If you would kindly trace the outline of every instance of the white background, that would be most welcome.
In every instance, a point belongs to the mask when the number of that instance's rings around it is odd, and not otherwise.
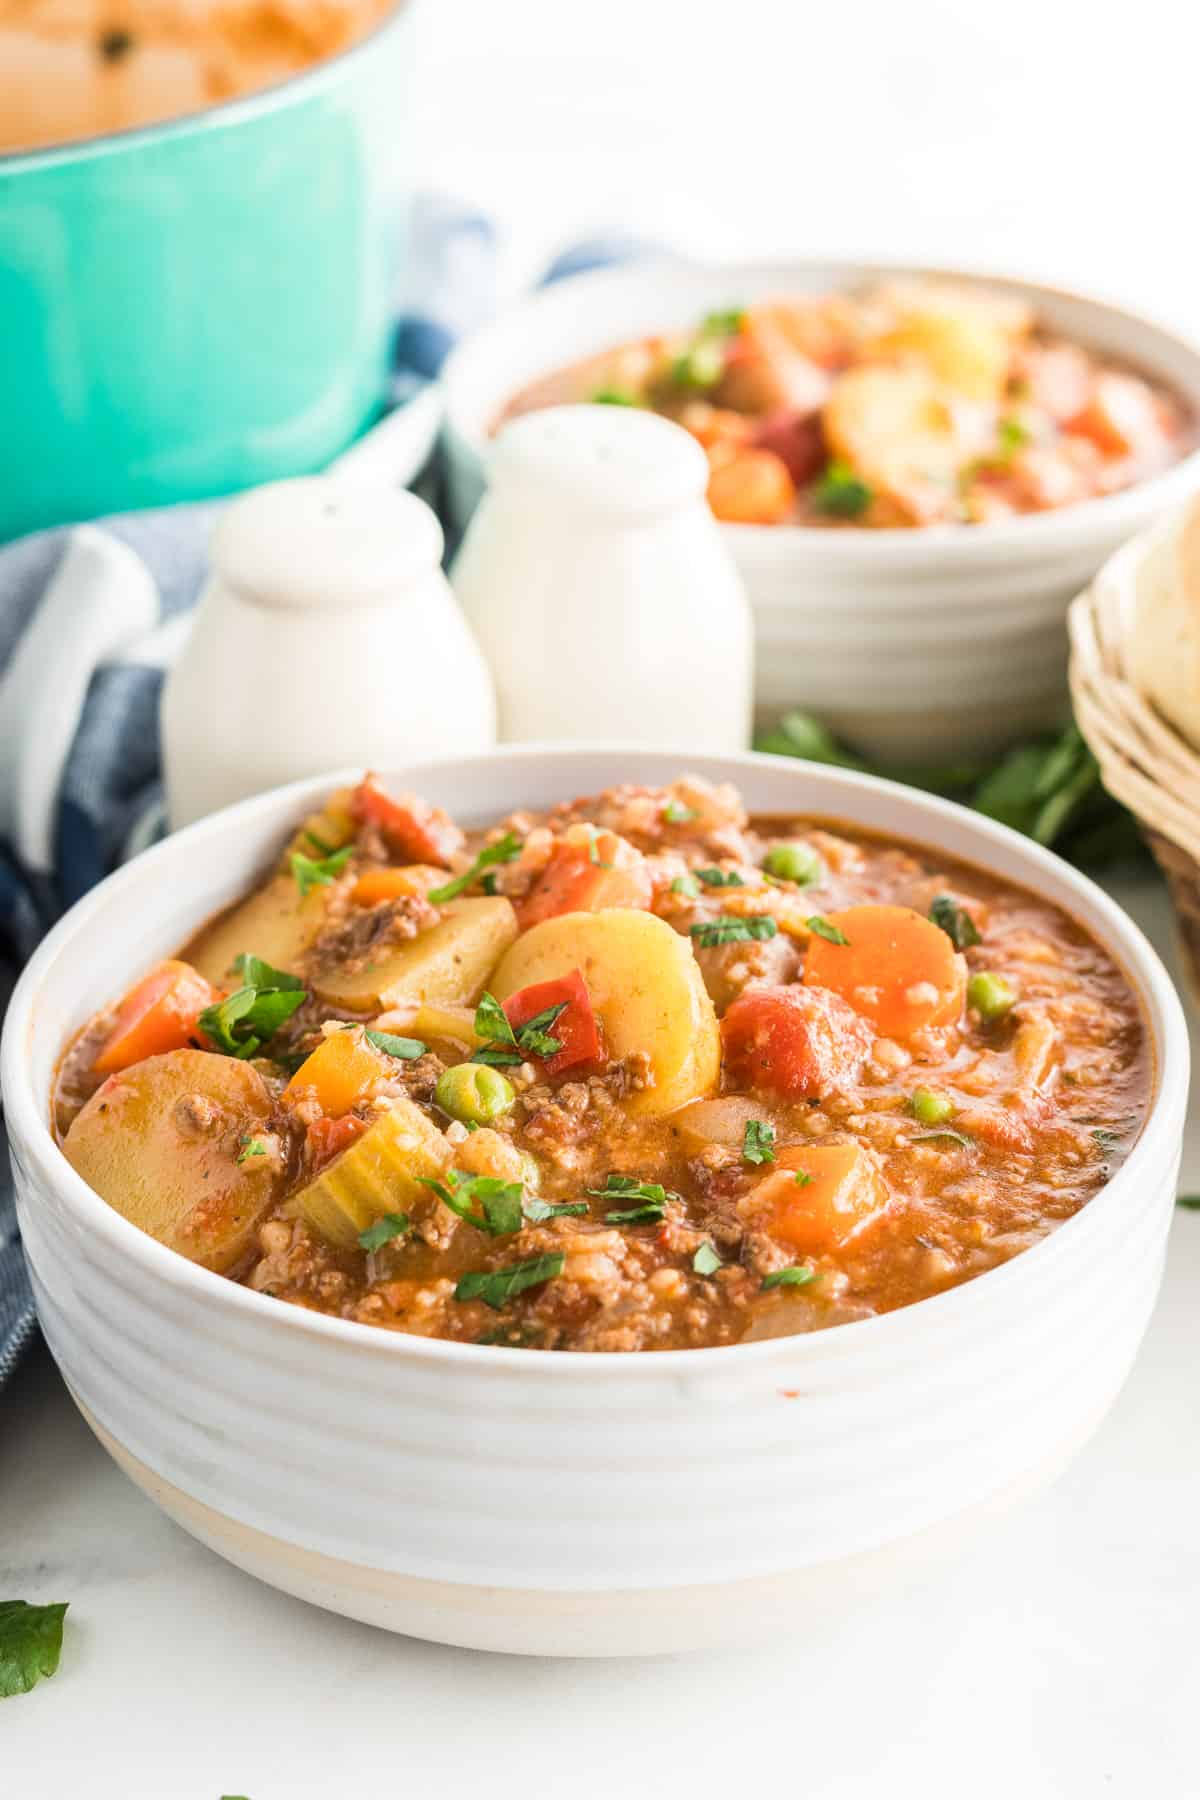
[[[72,1601],[63,1669],[53,1682],[0,1708],[0,1792],[122,1800],[335,1800],[359,1792],[424,1800],[790,1795],[938,1800],[1188,1800],[1200,1790],[1191,1726],[1200,1690],[1200,1387],[1196,1311],[1200,1282],[1200,1216],[1178,1216],[1165,1297],[1131,1384],[1095,1441],[1051,1492],[995,1524],[976,1549],[868,1609],[848,1593],[843,1621],[749,1653],[642,1664],[524,1663],[421,1646],[326,1616],[249,1582],[171,1527],[112,1467],[72,1411],[43,1353],[0,1398],[0,1565],[13,1592]],[[504,227],[504,282],[516,289],[560,243],[596,229],[625,228],[713,257],[785,251],[871,251],[995,265],[1106,290],[1200,329],[1200,277],[1195,204],[1197,63],[1182,30],[1185,0],[1078,5],[1056,0],[719,0],[424,0],[414,134],[422,180],[452,188],[494,211]],[[1155,891],[1133,897],[1159,943],[1168,946],[1166,905]],[[1200,1187],[1200,1137],[1194,1128],[1184,1179]]]

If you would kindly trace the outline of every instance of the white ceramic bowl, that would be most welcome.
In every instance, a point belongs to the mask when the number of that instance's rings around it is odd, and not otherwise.
[[[636,1355],[531,1352],[425,1340],[310,1314],[203,1271],[138,1232],[87,1188],[56,1148],[47,1123],[52,1072],[67,1034],[252,880],[295,822],[338,778],[306,781],[235,806],[153,848],[81,901],[36,952],[11,1000],[0,1061],[21,1223],[44,1333],[77,1401],[120,1464],[185,1528],[260,1578],[339,1612],[440,1641],[502,1650],[581,1654],[662,1650],[820,1626],[821,1607],[861,1601],[874,1582],[1057,1468],[1097,1425],[1127,1374],[1155,1301],[1173,1203],[1187,1088],[1188,1044],[1179,1001],[1159,961],[1131,921],[1091,883],[1020,837],[960,809],[894,785],[782,759],[531,747],[394,774],[470,821],[628,779],[661,782],[686,769],[739,782],[752,808],[839,816],[973,859],[1067,907],[1123,964],[1139,996],[1155,1047],[1155,1096],[1142,1136],[1110,1184],[1076,1217],[1011,1263],[912,1308],[819,1333],[729,1348]]]
[[[1066,706],[1066,605],[1120,542],[1200,483],[1199,452],[1149,482],[1078,507],[981,526],[861,532],[726,524],[722,531],[748,587],[757,626],[757,704],[760,724],[771,724],[791,706],[811,710],[871,756],[908,761],[985,753],[1060,718]],[[705,268],[663,262],[578,276],[542,291],[465,341],[446,363],[444,434],[452,511],[461,527],[483,491],[489,432],[506,403],[528,382],[590,354],[652,332],[687,326],[712,308],[853,286],[900,272],[898,264],[796,262]],[[1200,414],[1200,350],[1145,318],[1080,295],[1025,282],[946,269],[909,270],[1026,297],[1049,327],[1163,378]]]

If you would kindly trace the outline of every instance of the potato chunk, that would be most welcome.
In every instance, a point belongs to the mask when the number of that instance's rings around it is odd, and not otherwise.
[[[322,929],[332,886],[316,885],[304,897],[291,873],[277,874],[247,898],[202,929],[186,950],[185,957],[210,983],[229,985],[233,962],[242,953],[254,954],[278,969],[295,972]]]
[[[361,967],[330,965],[312,972],[312,985],[325,1001],[350,1010],[369,1014],[408,1001],[454,1006],[472,1006],[478,999],[494,966],[517,935],[517,920],[512,904],[502,897],[464,898],[447,905],[439,922],[408,941],[379,953]]]
[[[190,1048],[153,1057],[109,1078],[87,1103],[69,1130],[62,1148],[75,1169],[104,1200],[142,1230],[196,1263],[221,1273],[235,1267],[247,1250],[256,1226],[283,1184],[282,1164],[265,1129],[272,1098],[263,1078],[244,1062]]]
[[[386,1213],[408,1210],[419,1202],[430,1202],[430,1192],[421,1178],[439,1178],[450,1161],[450,1144],[430,1119],[413,1102],[399,1097],[369,1127],[361,1137],[316,1176],[289,1204],[326,1240],[341,1248],[355,1248],[359,1234]]]
[[[502,1003],[521,988],[580,972],[602,1024],[609,1053],[617,1059],[643,1050],[650,1059],[651,1084],[625,1100],[628,1111],[645,1116],[661,1116],[714,1091],[719,1074],[720,1048],[716,1016],[689,942],[652,914],[626,908],[561,915],[530,928],[510,949],[492,978],[491,989]]]

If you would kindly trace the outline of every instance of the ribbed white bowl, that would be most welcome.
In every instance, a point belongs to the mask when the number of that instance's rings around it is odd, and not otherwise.
[[[726,525],[722,532],[747,584],[757,624],[759,723],[772,724],[789,706],[812,710],[871,756],[909,761],[986,752],[1059,718],[1066,704],[1066,606],[1122,541],[1200,483],[1200,453],[1123,493],[1075,508],[976,527],[882,532]],[[527,382],[595,352],[651,332],[686,327],[711,308],[850,286],[899,272],[883,264],[790,262],[705,269],[668,262],[579,276],[536,295],[465,341],[446,364],[444,438],[453,512],[464,525],[484,489],[489,432],[506,403]],[[1158,375],[1200,412],[1200,350],[1152,322],[1096,300],[1027,282],[948,270],[919,271],[1025,297],[1052,328]]]
[[[66,1035],[253,878],[293,823],[338,777],[305,782],[234,807],[151,850],[79,903],[34,956],[11,1002],[0,1061],[23,1233],[44,1331],[75,1396],[120,1463],[185,1527],[264,1579],[341,1612],[444,1641],[509,1650],[592,1653],[686,1647],[797,1623],[852,1577],[860,1594],[890,1562],[885,1549],[940,1545],[948,1527],[1031,1485],[1061,1463],[1102,1417],[1128,1371],[1157,1294],[1180,1154],[1189,1051],[1179,1002],[1163,968],[1135,926],[1096,887],[1029,842],[960,809],[889,784],[780,759],[532,747],[394,775],[470,820],[627,780],[663,781],[685,768],[739,782],[753,808],[838,815],[973,859],[1065,906],[1121,960],[1141,999],[1155,1048],[1155,1100],[1141,1139],[1114,1179],[1076,1218],[1014,1262],[911,1309],[814,1335],[715,1350],[636,1355],[548,1354],[426,1341],[308,1314],[201,1271],[139,1233],[88,1190],[55,1147],[47,1124],[51,1076]]]

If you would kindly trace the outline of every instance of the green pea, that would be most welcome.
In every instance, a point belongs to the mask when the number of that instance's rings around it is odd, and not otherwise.
[[[803,842],[782,842],[772,846],[765,857],[764,866],[766,872],[779,878],[793,882],[803,887],[815,884],[821,880],[825,872],[821,858],[811,845]]]
[[[953,1102],[945,1095],[928,1088],[920,1087],[912,1093],[909,1103],[910,1111],[919,1122],[932,1126],[944,1124],[952,1118],[956,1109]]]
[[[467,1062],[448,1068],[439,1076],[434,1093],[435,1103],[453,1118],[467,1124],[482,1125],[502,1114],[513,1105],[515,1098],[513,1087],[503,1074],[493,1067]]]
[[[1016,1002],[1017,994],[1012,984],[1003,977],[987,971],[980,971],[970,976],[967,988],[968,1006],[978,1011],[983,1021],[992,1022],[1005,1016]]]

